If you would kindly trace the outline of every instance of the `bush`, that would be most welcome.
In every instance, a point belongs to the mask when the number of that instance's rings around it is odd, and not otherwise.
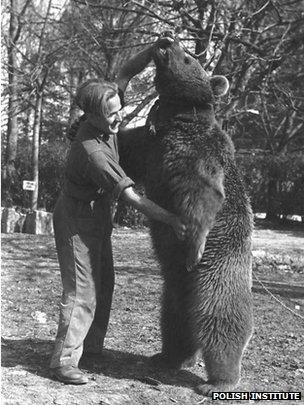
[[[67,149],[67,145],[62,141],[43,143],[40,148],[39,161],[39,193],[38,208],[42,208],[48,211],[53,211],[54,206],[59,194],[64,175],[64,167]],[[11,207],[13,206],[22,209],[28,209],[30,205],[31,192],[22,189],[22,184],[23,180],[32,180],[31,155],[31,144],[27,138],[24,138],[19,141],[16,163],[16,170],[14,178],[10,182],[10,184],[2,183],[2,206]]]
[[[46,144],[41,146],[40,152],[39,183],[39,206],[44,208],[48,211],[52,212],[61,190],[64,178],[65,164],[68,148],[68,144],[59,140],[54,142],[49,142]]]
[[[17,206],[24,208],[28,208],[30,204],[30,192],[26,191],[22,189],[22,180],[31,180],[31,145],[27,138],[24,138],[19,141],[17,155],[15,164],[16,170],[14,174],[13,178],[6,182],[2,181],[2,187],[1,202],[2,206],[9,207]],[[4,167],[4,163],[5,159],[2,159],[2,171]]]
[[[148,220],[144,215],[128,204],[121,200],[119,200],[118,203],[115,216],[114,221],[117,225],[130,227],[133,228],[147,226]],[[138,193],[142,195],[144,194],[144,190],[142,186],[137,186],[136,184],[135,188]]]
[[[292,153],[281,154],[277,156],[263,155],[256,155],[252,154],[243,154],[237,155],[237,160],[252,202],[254,212],[267,212],[272,209],[276,216],[299,215],[304,217],[304,208],[303,204],[304,198],[304,156],[300,153]]]

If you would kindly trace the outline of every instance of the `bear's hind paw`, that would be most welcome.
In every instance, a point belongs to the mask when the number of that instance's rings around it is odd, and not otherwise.
[[[200,384],[195,387],[195,392],[201,395],[208,396],[206,397],[210,397],[212,396],[212,392],[224,392],[229,391],[234,389],[235,384],[224,384],[226,383],[220,384],[211,384],[207,382],[206,383]]]
[[[197,386],[195,388],[196,393],[203,395],[207,397],[211,397],[212,393],[212,392],[216,390],[216,387],[214,385],[205,383],[204,384],[200,384]]]

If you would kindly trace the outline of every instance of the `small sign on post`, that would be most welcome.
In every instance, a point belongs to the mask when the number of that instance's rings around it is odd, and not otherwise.
[[[36,187],[36,183],[35,181],[31,181],[23,180],[23,190],[34,191]]]

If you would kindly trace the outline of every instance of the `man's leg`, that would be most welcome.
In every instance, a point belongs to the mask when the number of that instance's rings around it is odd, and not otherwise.
[[[62,299],[60,305],[60,316],[57,336],[55,343],[55,348],[51,362],[51,368],[66,366],[72,366],[77,367],[83,350],[83,342],[93,321],[96,304],[95,282],[90,265],[91,259],[91,253],[87,246],[82,243],[79,235],[75,235],[69,240],[69,244],[62,243],[57,245],[58,255],[62,272],[63,292]]]
[[[54,224],[56,244],[61,273],[63,288],[63,293],[60,305],[60,316],[57,336],[55,342],[55,346],[50,365],[53,376],[62,381],[78,384],[87,382],[87,377],[77,368],[83,349],[83,343],[93,321],[96,307],[96,292],[94,275],[99,264],[102,250],[101,241],[102,232],[96,229],[96,222],[85,219],[78,220],[67,216],[64,199],[57,204],[54,214]]]
[[[100,268],[96,275],[94,275],[96,282],[96,307],[94,319],[84,343],[84,354],[99,354],[102,352],[103,344],[107,329],[109,320],[114,284],[114,272],[111,240],[108,236],[102,243],[102,248],[100,264]]]

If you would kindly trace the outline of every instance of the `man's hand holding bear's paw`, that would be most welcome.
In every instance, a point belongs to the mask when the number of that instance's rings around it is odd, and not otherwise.
[[[189,246],[188,255],[186,261],[186,268],[189,272],[193,270],[197,264],[201,261],[205,248],[206,241],[209,231],[208,227],[202,228],[200,224],[198,224],[194,231],[192,229],[191,235],[188,241],[188,248]]]

